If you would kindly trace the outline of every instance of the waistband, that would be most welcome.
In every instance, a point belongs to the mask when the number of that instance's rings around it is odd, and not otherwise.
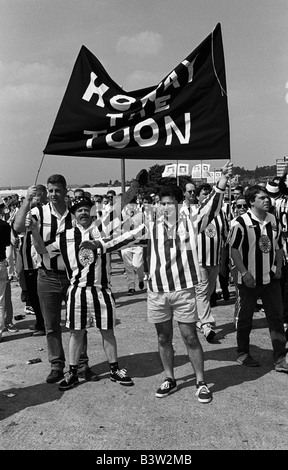
[[[48,269],[42,266],[38,268],[41,269],[46,272],[48,273],[59,274],[66,275],[66,270],[60,270],[52,269]]]

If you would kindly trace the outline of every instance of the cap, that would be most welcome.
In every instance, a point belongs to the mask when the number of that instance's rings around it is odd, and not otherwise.
[[[83,196],[84,197],[79,196],[81,197],[77,197],[74,199],[70,208],[70,212],[74,213],[77,209],[83,206],[86,206],[91,208],[93,205],[93,203],[89,197]]]
[[[271,182],[267,182],[266,187],[267,193],[268,191],[269,196],[274,197],[276,197],[280,192],[278,184],[276,182],[270,181]]]

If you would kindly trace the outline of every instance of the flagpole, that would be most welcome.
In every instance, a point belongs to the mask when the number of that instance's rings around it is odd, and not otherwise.
[[[126,189],[126,185],[125,182],[126,184],[125,171],[125,159],[121,159],[121,180],[122,194],[124,194]]]
[[[37,174],[36,177],[34,185],[35,184],[36,186],[38,178],[40,170],[42,166],[45,155],[44,152],[42,158]]]
[[[176,169],[176,182],[179,187],[179,182],[178,167],[178,160],[176,160],[177,164]]]

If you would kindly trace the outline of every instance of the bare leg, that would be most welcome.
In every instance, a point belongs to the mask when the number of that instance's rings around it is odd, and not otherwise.
[[[113,329],[105,330],[100,329],[100,332],[102,336],[103,347],[108,361],[109,363],[113,363],[117,362],[117,345],[116,340]]]
[[[196,375],[196,382],[204,381],[204,359],[203,350],[197,334],[196,326],[196,322],[192,323],[184,323],[178,322],[179,327],[182,337],[187,349],[189,359],[194,370]]]
[[[86,329],[82,329],[84,330],[70,330],[69,352],[69,364],[74,366],[78,365],[80,356],[81,354],[83,343],[83,339]]]
[[[174,381],[174,352],[172,344],[173,334],[173,325],[172,319],[167,321],[155,324],[157,332],[158,338],[158,348],[163,367],[166,375],[166,377],[171,377]]]

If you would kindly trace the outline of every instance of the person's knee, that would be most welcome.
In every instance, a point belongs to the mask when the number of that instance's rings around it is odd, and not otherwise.
[[[188,348],[194,349],[198,348],[200,344],[198,336],[196,331],[193,331],[186,335],[182,336],[184,341],[184,342]]]
[[[158,341],[159,345],[164,346],[172,343],[172,335],[168,334],[161,332],[163,333],[158,333]]]

